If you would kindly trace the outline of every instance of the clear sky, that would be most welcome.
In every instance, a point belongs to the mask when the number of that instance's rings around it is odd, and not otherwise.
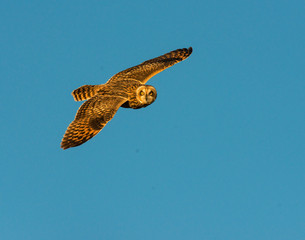
[[[226,239],[243,240],[297,240],[305,239],[305,80],[305,4],[303,0],[295,1],[272,0],[268,1],[194,1],[163,0],[147,1],[2,1],[0,9],[1,136],[0,143],[0,238],[4,240],[62,240],[66,239],[143,240],[163,239],[222,240]],[[188,59],[157,75],[148,82],[158,90],[158,99],[150,106],[141,110],[119,109],[113,120],[93,139],[81,146],[63,151],[60,147],[61,138],[81,103],[74,102],[70,92],[82,85],[104,83],[117,72],[173,50],[193,46],[193,53]]]

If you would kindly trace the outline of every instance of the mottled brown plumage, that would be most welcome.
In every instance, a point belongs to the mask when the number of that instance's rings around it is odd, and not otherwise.
[[[81,101],[86,100],[79,109],[74,120],[67,129],[60,146],[64,149],[80,145],[93,137],[112,119],[116,112],[121,107],[137,109],[145,107],[153,103],[157,96],[157,91],[153,86],[145,85],[146,82],[153,76],[171,66],[187,58],[192,52],[192,47],[175,50],[156,58],[146,61],[141,64],[118,73],[111,78],[109,80],[106,84],[98,85],[85,85],[73,91],[72,95],[76,101]]]

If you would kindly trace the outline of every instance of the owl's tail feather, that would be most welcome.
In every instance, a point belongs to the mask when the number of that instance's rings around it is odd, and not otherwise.
[[[101,89],[102,88],[101,85],[85,85],[75,89],[72,93],[73,98],[74,96],[75,101],[81,101],[86,100],[93,97],[95,94],[96,96],[97,91]]]

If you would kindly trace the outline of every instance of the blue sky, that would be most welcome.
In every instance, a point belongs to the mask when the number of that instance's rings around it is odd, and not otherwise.
[[[0,237],[5,240],[26,239],[133,239],[211,239],[215,240],[232,239],[236,240],[255,239],[305,239],[305,160],[304,128],[305,116],[304,71],[305,49],[305,6],[303,1],[163,1],[10,1],[2,1],[0,11],[1,124],[0,155]],[[93,139],[81,146],[63,151],[60,147],[60,141],[69,123],[73,120],[80,103],[74,102],[70,92],[82,85],[104,83],[117,72],[173,50],[191,46],[194,50],[190,58],[157,75],[149,81],[158,91],[158,99],[150,106],[141,110],[120,109],[112,121]]]

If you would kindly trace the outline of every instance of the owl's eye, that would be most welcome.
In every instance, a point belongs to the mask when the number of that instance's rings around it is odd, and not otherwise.
[[[144,95],[144,91],[140,91],[140,96],[143,96]]]
[[[155,95],[154,94],[152,90],[149,94],[151,96]]]

